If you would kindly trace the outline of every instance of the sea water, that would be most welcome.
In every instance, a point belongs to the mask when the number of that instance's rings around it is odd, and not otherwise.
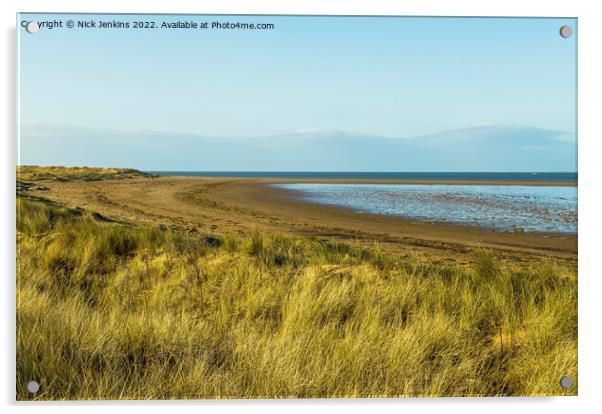
[[[313,179],[368,179],[391,180],[425,180],[448,181],[531,181],[548,182],[577,181],[578,176],[576,172],[319,172],[271,171],[147,171],[164,176],[193,176],[216,177],[261,178]]]
[[[361,213],[381,214],[404,217],[412,220],[466,224],[511,231],[523,230],[528,231],[573,233],[577,232],[577,187],[571,186],[480,185],[467,185],[377,184],[301,183],[271,184],[275,187],[292,191],[300,200],[305,202],[349,208]]]

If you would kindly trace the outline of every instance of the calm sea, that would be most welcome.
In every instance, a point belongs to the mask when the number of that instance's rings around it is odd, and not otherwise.
[[[317,204],[330,205],[352,209],[360,213],[366,213],[398,216],[419,221],[467,224],[509,231],[520,229],[527,231],[572,233],[577,232],[577,187],[571,186],[498,185],[384,184],[297,183],[285,183],[271,186],[288,190],[302,201]]]
[[[259,172],[237,171],[148,171],[157,174],[167,176],[196,176],[219,177],[258,178],[275,178],[312,179],[316,178],[331,179],[363,179],[418,180],[445,180],[454,181],[458,180],[477,181],[545,181],[549,182],[560,181],[577,181],[577,173],[567,172],[444,172]]]

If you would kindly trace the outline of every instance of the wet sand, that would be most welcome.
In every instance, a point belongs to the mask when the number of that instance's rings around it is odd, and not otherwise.
[[[216,178],[192,177],[159,177],[132,179],[97,181],[41,182],[28,192],[31,196],[44,198],[71,207],[80,207],[112,218],[140,223],[161,224],[189,231],[199,231],[220,234],[246,234],[253,230],[266,231],[331,239],[339,239],[367,245],[377,244],[383,248],[403,252],[409,255],[424,255],[433,258],[463,262],[476,247],[490,248],[502,257],[512,261],[531,261],[546,257],[577,263],[577,235],[560,233],[511,233],[473,226],[422,222],[397,217],[360,213],[342,208],[301,202],[293,192],[265,185],[271,183],[327,182],[334,183],[441,184],[518,185],[552,185],[548,182],[452,181],[410,180],[288,179]],[[577,185],[573,181],[562,185]]]

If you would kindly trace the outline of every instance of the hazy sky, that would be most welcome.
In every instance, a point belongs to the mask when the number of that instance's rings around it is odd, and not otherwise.
[[[341,130],[373,136],[411,137],[482,125],[518,125],[564,132],[562,139],[575,140],[575,106],[576,35],[566,40],[559,35],[559,27],[566,24],[577,27],[574,19],[549,19],[342,17],[278,17],[38,15],[21,14],[19,20],[44,20],[170,21],[274,23],[275,30],[92,29],[44,28],[32,36],[19,26],[19,76],[21,163],[95,164],[94,151],[133,151],[121,142],[130,133],[149,133],[156,139],[171,140],[175,148],[182,133],[207,137],[260,137],[285,135],[295,132]],[[87,154],[58,151],[48,155],[50,135],[59,136],[62,127],[66,136],[78,129],[97,137],[106,134],[106,143],[99,138]],[[148,154],[161,162],[161,152]],[[173,162],[163,168],[180,169]],[[52,135],[39,132],[50,127]]]

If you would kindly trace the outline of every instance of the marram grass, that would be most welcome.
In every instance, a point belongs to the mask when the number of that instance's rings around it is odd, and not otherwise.
[[[577,271],[548,261],[532,265],[500,265],[489,251],[477,251],[471,266],[436,264],[420,258],[411,259],[349,244],[256,233],[248,237],[210,236],[100,221],[87,213],[17,198],[17,399],[110,399],[471,396],[577,394],[577,385],[566,391],[558,386],[561,375],[577,375]],[[27,394],[24,384],[33,379],[42,385],[35,397]]]
[[[76,167],[50,166],[45,167],[37,166],[16,166],[16,176],[19,183],[24,180],[45,181],[70,181],[74,180],[93,181],[112,179],[119,179],[148,177],[154,177],[155,175],[137,170],[124,168],[108,168]]]

